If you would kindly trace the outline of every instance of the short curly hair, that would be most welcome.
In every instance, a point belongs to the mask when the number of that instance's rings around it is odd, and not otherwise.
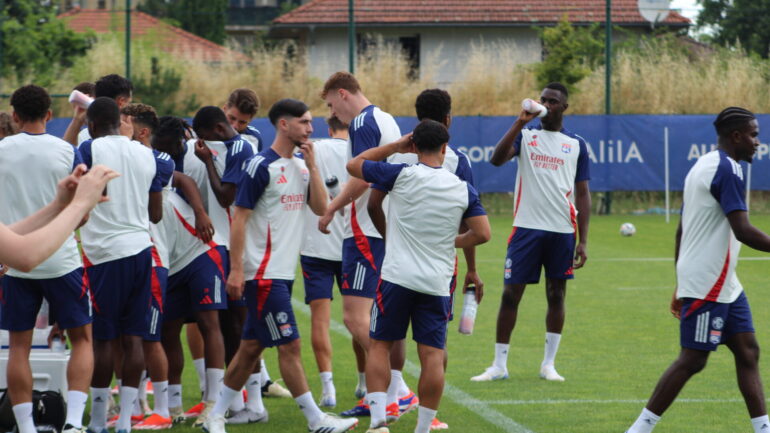
[[[245,88],[238,88],[231,93],[226,104],[229,107],[235,107],[242,113],[252,117],[256,116],[260,107],[260,102],[258,96],[253,90]]]
[[[418,120],[430,119],[442,123],[444,123],[451,112],[451,97],[447,91],[440,89],[425,89],[417,98],[415,104],[416,113]]]
[[[159,124],[159,120],[154,108],[148,105],[139,103],[131,103],[121,109],[121,114],[132,117],[133,122],[142,124],[149,128],[151,132],[156,130]]]
[[[45,118],[51,106],[51,99],[47,91],[43,88],[34,84],[30,84],[17,89],[13,94],[10,102],[19,118],[23,122],[27,122],[39,120]]]

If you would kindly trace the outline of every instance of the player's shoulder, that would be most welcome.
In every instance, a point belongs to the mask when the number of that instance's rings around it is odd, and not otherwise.
[[[250,144],[239,134],[232,139],[226,142],[225,143],[228,150],[228,154],[234,155],[246,152],[254,154]]]
[[[584,138],[576,133],[566,128],[561,128],[563,129],[559,132],[563,135],[572,139],[576,140],[580,144],[584,146],[586,142]]]
[[[251,125],[247,126],[244,132],[245,134],[256,137],[261,139],[261,132],[255,127]]]
[[[742,181],[744,180],[743,171],[741,165],[727,154],[727,153],[721,150],[711,152],[717,155],[715,155],[705,161],[709,163],[709,159],[718,160],[716,169],[718,174],[725,176],[733,176],[737,177]],[[703,157],[709,156],[709,153]]]
[[[261,172],[264,174],[269,173],[269,166],[280,159],[280,157],[273,149],[269,148],[259,153],[254,155],[245,161],[244,166],[244,171],[252,178],[256,177],[257,173]]]

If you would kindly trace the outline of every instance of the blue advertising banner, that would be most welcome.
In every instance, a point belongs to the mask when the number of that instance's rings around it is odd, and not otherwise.
[[[661,191],[665,189],[666,134],[668,137],[670,190],[682,190],[686,173],[698,158],[716,147],[716,136],[712,125],[715,115],[578,115],[565,117],[565,127],[584,138],[588,146],[591,163],[591,191],[629,190],[644,191]],[[466,153],[471,161],[478,190],[482,192],[511,192],[514,188],[517,167],[515,159],[501,167],[495,167],[489,163],[495,144],[513,123],[514,117],[454,116],[450,131],[450,145]],[[754,190],[770,190],[770,115],[758,115],[761,142],[750,171],[750,188]],[[261,131],[266,142],[271,143],[275,130],[266,118],[257,118],[251,124]],[[49,122],[49,132],[62,137],[70,119],[59,118]],[[403,133],[411,131],[417,123],[415,118],[401,117],[396,119]],[[314,119],[314,137],[326,137],[327,127],[321,117]]]

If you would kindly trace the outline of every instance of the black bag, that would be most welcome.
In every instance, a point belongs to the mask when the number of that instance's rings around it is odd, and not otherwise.
[[[66,405],[61,394],[54,391],[39,391],[33,390],[33,419],[38,432],[55,433],[60,433],[66,420]],[[12,406],[7,390],[0,390],[4,394],[0,398],[0,432],[16,431],[16,421],[13,413]]]

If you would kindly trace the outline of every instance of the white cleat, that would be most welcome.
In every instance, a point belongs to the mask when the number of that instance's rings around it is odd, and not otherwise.
[[[203,428],[204,424],[215,404],[215,401],[207,401],[203,410],[197,418],[193,424],[193,427],[199,428]]]
[[[308,426],[309,433],[343,433],[355,428],[358,424],[358,418],[342,418],[335,416],[337,415],[327,413],[319,422],[312,426]]]
[[[386,424],[382,424],[376,427],[371,427],[365,432],[368,433],[390,433],[389,429]]]
[[[553,381],[564,382],[565,378],[558,374],[555,369],[554,365],[546,365],[542,366],[539,374],[541,378],[549,381]]]
[[[226,433],[225,428],[226,419],[222,416],[208,416],[205,421],[201,426],[204,432],[209,433]]]
[[[366,387],[361,387],[360,385],[356,387],[355,394],[355,398],[357,399],[361,399],[365,397],[367,393],[367,391]]]
[[[507,370],[501,369],[495,366],[490,366],[481,374],[473,377],[469,380],[476,382],[481,382],[501,380],[509,378]]]
[[[267,423],[269,418],[267,409],[260,413],[255,412],[247,408],[244,408],[226,419],[226,424],[240,424],[261,423]]]

